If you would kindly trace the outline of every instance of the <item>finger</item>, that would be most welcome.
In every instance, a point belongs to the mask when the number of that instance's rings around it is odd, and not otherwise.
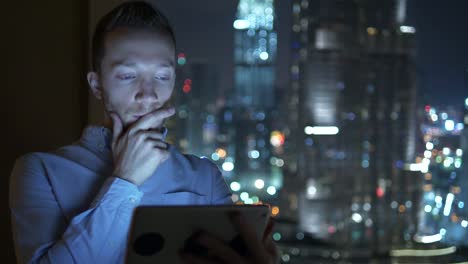
[[[218,263],[213,261],[188,253],[180,253],[180,258],[181,258],[183,263],[198,264],[214,264]]]
[[[158,140],[146,139],[146,141],[150,141],[153,147],[158,149],[159,150],[167,150],[168,146],[168,144],[162,141]]]
[[[109,115],[112,120],[113,126],[113,141],[112,139],[113,144],[115,143],[120,136],[121,133],[123,128],[122,122],[118,114],[117,114],[113,112],[109,113]]]
[[[273,231],[273,228],[275,223],[273,218],[271,217],[270,217],[264,232],[262,241],[264,242],[266,239],[270,238]]]
[[[235,251],[224,242],[207,233],[201,233],[197,240],[200,244],[208,248],[210,255],[218,258],[222,260],[226,263],[241,263],[242,259]]]
[[[141,135],[146,139],[156,140],[163,141],[164,139],[164,135],[160,132],[156,130],[150,130],[146,131],[142,131],[138,132],[143,134]]]
[[[165,119],[171,116],[175,113],[175,109],[172,107],[168,108],[162,108],[154,111],[144,116],[134,123],[129,129],[129,133],[134,133],[139,130],[147,130],[152,128],[156,128],[162,126],[164,119]]]
[[[230,216],[231,221],[234,227],[240,234],[247,246],[250,252],[255,259],[256,263],[262,263],[269,258],[259,237],[257,235],[254,229],[248,223],[245,218],[241,213],[237,212],[232,212]]]

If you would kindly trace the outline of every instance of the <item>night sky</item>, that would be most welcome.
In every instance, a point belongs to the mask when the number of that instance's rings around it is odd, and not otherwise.
[[[468,0],[408,0],[407,24],[417,27],[417,54],[416,63],[418,71],[418,87],[420,103],[440,105],[460,105],[464,103],[464,98],[468,97],[468,90],[464,83],[468,72]],[[152,0],[169,18],[175,28],[178,45],[178,50],[185,53],[189,61],[201,61],[210,63],[216,66],[220,75],[222,89],[231,89],[233,81],[233,30],[232,26],[238,1],[228,0],[209,0],[183,1],[183,7],[181,1],[167,0]],[[289,0],[277,0],[276,13],[278,38],[277,83],[278,88],[286,88],[289,82],[289,71],[291,12]]]

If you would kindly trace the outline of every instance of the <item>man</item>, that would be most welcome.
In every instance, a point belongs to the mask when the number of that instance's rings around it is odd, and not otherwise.
[[[162,13],[143,2],[130,2],[118,6],[99,21],[92,42],[92,71],[86,76],[93,95],[104,103],[105,115],[103,126],[90,126],[85,129],[79,141],[50,153],[30,153],[17,160],[11,176],[10,199],[15,247],[19,263],[119,263],[123,261],[131,218],[134,208],[140,205],[211,205],[231,203],[230,193],[217,167],[207,160],[183,154],[164,141],[166,130],[163,125],[165,119],[174,114],[174,108],[167,105],[173,91],[175,79],[175,38],[168,21]],[[272,263],[278,260],[277,250],[269,235],[272,226],[261,241],[252,235],[252,231],[239,217],[233,220],[253,254],[250,259],[243,258],[227,246],[206,234],[200,236],[197,242],[209,248],[211,255],[226,263]],[[181,254],[184,261],[194,263],[211,263],[207,259],[187,254]]]

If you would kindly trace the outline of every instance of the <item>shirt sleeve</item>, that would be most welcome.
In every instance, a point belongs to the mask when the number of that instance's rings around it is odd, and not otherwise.
[[[13,229],[13,235],[18,263],[121,263],[126,246],[127,236],[133,210],[139,203],[143,194],[136,185],[121,179],[113,177],[108,178],[93,202],[87,210],[77,215],[68,222],[62,211],[43,167],[41,158],[35,154],[29,154],[17,160],[11,175],[10,186],[10,205]]]
[[[212,182],[212,187],[211,204],[216,205],[226,205],[233,204],[232,197],[231,199],[232,194],[221,173],[221,172],[216,165],[210,162],[210,167],[212,171],[211,175],[213,175]]]

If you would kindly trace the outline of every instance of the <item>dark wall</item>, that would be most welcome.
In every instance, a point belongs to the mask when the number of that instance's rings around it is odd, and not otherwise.
[[[0,187],[1,203],[0,234],[6,245],[2,247],[2,263],[15,263],[8,204],[8,190],[10,173],[15,159],[22,154],[33,151],[46,151],[70,143],[78,138],[87,120],[87,98],[88,94],[85,75],[87,67],[88,1],[79,0],[55,1],[31,1],[8,1],[2,4],[3,17],[6,13],[6,27],[2,27],[2,41],[7,47],[2,49],[6,57],[7,85],[3,86],[2,101],[2,117],[6,119],[2,123],[3,147],[3,156],[0,163],[1,180]]]

